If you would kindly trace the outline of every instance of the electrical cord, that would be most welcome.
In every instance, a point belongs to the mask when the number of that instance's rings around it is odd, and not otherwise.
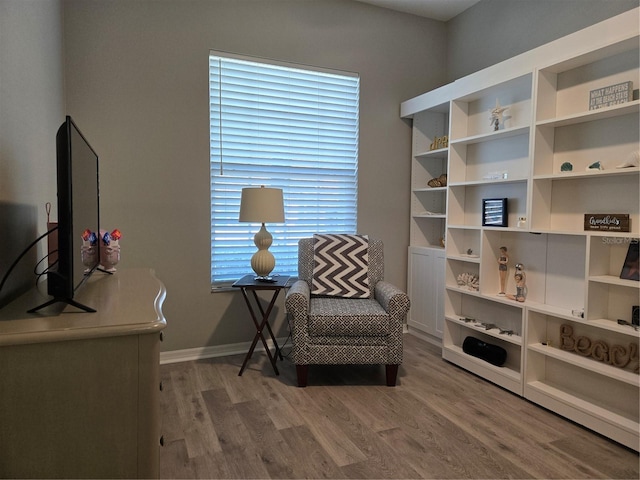
[[[58,229],[58,225],[54,227],[39,237],[27,246],[19,255],[7,270],[0,283],[0,292],[1,292],[10,274],[17,265],[22,258],[27,254],[29,250],[33,247],[41,240],[49,235],[53,232]]]

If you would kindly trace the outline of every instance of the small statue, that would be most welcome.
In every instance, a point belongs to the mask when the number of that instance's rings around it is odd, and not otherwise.
[[[503,246],[500,249],[500,254],[498,258],[500,281],[500,292],[497,294],[500,296],[505,296],[505,290],[508,267],[507,265],[509,259],[507,251],[507,247]]]
[[[503,123],[503,113],[510,107],[501,107],[497,98],[496,101],[496,106],[490,110],[490,124],[494,126],[494,131],[498,131],[501,123]]]
[[[507,298],[521,302],[525,302],[527,294],[526,279],[526,275],[524,271],[524,265],[520,264],[515,264],[516,274],[515,272],[514,277],[516,284],[516,295],[511,294],[507,295]]]
[[[638,167],[640,164],[640,151],[632,151],[627,157],[624,162],[617,166],[616,168],[621,168]]]
[[[604,170],[604,169],[600,161],[596,161],[588,166],[586,169],[587,171],[592,170]]]
[[[464,273],[457,276],[457,282],[460,287],[465,288],[471,291],[479,291],[479,278],[475,274],[469,273]]]

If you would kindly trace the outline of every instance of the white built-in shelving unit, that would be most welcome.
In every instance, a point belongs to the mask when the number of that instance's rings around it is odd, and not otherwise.
[[[640,304],[640,282],[619,278],[630,243],[640,238],[640,167],[616,168],[640,147],[640,103],[637,99],[595,110],[589,110],[589,91],[628,81],[640,88],[639,9],[635,9],[402,103],[401,116],[413,119],[413,140],[409,285],[412,308],[408,326],[435,341],[441,339],[443,358],[511,391],[639,451],[640,394],[637,356],[623,369],[606,360],[640,348],[640,333],[630,325],[619,325],[618,318],[630,322],[632,307]],[[506,293],[515,293],[514,264],[523,263],[527,277],[527,298],[521,303],[499,295],[498,259],[501,245],[507,247],[510,261]],[[584,231],[584,216],[589,213],[629,214],[630,232],[604,232]],[[462,346],[468,335],[501,347],[508,353],[505,364],[498,367],[464,352]],[[482,225],[482,199],[508,198],[508,227],[490,227]],[[562,349],[561,326],[570,326],[574,336],[600,342],[596,356]],[[507,109],[499,129],[495,132],[489,116],[497,101]],[[477,290],[458,285],[457,277],[465,272],[479,277]],[[447,187],[427,188],[426,182],[447,172]],[[430,150],[434,138],[447,135],[448,147]],[[586,169],[599,161],[603,170]],[[569,172],[560,168],[568,162],[574,168]]]

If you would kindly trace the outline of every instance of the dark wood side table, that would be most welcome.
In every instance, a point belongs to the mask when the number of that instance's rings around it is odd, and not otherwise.
[[[256,280],[254,273],[243,277],[231,285],[241,290],[253,322],[256,328],[256,333],[238,375],[241,376],[257,344],[258,340],[261,340],[276,375],[280,375],[276,365],[277,358],[283,359],[279,346],[269,323],[269,317],[280,292],[282,290],[288,287],[290,276],[274,276],[272,281]],[[264,310],[259,300],[257,292],[261,290],[270,290],[274,293],[266,310]],[[265,326],[275,347],[274,355],[272,355],[264,334]],[[249,292],[252,294],[254,301],[261,316],[260,318],[256,315],[256,311],[252,305]]]

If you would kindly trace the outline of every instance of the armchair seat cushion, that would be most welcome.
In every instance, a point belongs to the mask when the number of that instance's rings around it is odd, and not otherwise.
[[[315,297],[310,303],[310,309],[308,321],[309,336],[338,337],[344,336],[353,337],[373,337],[390,335],[390,318],[381,305],[374,299],[351,299],[327,297]]]

